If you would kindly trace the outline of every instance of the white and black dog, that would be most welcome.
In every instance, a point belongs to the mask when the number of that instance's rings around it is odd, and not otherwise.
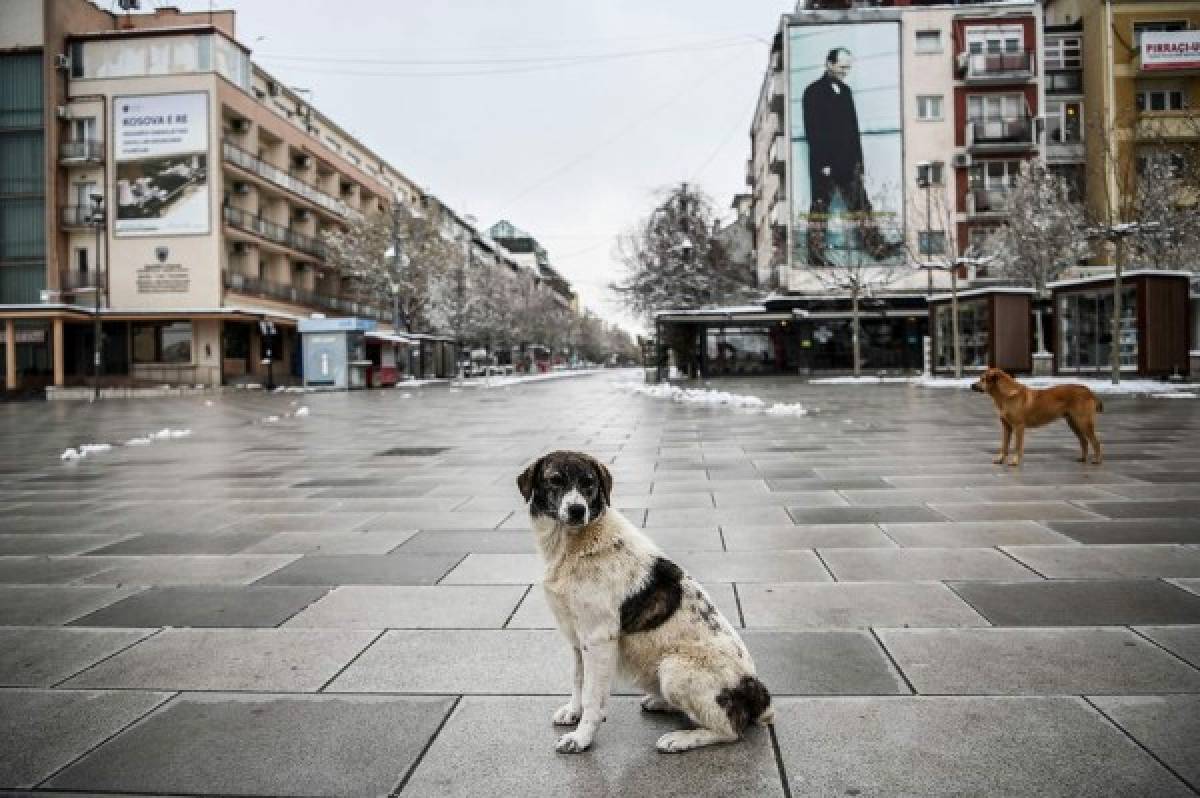
[[[555,725],[579,725],[557,741],[556,750],[565,753],[587,751],[605,714],[605,706],[617,668],[647,693],[641,707],[648,711],[683,711],[698,728],[665,733],[657,742],[658,751],[675,752],[738,739],[751,722],[772,723],[774,716],[769,692],[759,680],[745,645],[699,584],[666,557],[647,537],[611,507],[612,476],[606,466],[584,453],[556,451],[539,458],[518,477],[517,485],[528,506],[538,546],[546,565],[544,588],[549,604],[574,653],[574,682],[570,702],[554,712]]]

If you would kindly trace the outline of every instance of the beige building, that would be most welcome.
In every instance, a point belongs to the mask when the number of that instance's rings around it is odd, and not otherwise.
[[[375,344],[396,351],[409,340],[392,329],[392,297],[366,295],[352,275],[339,273],[329,258],[320,233],[402,204],[418,210],[435,203],[396,168],[253,61],[249,49],[237,41],[233,11],[183,13],[170,7],[143,14],[112,14],[82,0],[7,0],[0,12],[0,157],[8,167],[0,189],[0,354],[7,391],[91,383],[95,317],[103,321],[102,370],[106,383],[208,385],[263,380],[269,350],[276,382],[297,381],[301,370],[296,321],[318,314],[376,321]],[[452,213],[446,233],[478,249],[478,263],[514,265],[510,256]],[[97,198],[105,213],[99,226],[93,212]]]

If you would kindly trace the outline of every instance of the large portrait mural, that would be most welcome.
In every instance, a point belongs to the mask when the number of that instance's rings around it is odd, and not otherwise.
[[[115,209],[114,233],[119,236],[205,234],[209,232],[208,137],[208,106],[205,92],[114,97]]]
[[[845,265],[857,267],[890,266],[903,262],[903,155],[902,151],[899,22],[790,27],[790,106],[792,161],[791,188],[793,267],[801,269]]]

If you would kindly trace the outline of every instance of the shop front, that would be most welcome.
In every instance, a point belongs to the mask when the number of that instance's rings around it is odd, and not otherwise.
[[[1186,272],[1134,271],[1124,275],[1122,280],[1119,325],[1115,341],[1122,371],[1132,376],[1151,377],[1185,376],[1189,374],[1189,341],[1191,329],[1190,275]],[[1109,276],[1050,283],[1054,307],[1054,335],[1057,346],[1055,372],[1059,374],[1104,374],[1110,371],[1113,351],[1114,279]]]
[[[1032,305],[1035,293],[1032,289],[996,287],[961,291],[957,294],[960,354],[964,372],[980,372],[990,367],[999,368],[1010,373],[1024,374],[1032,371],[1033,314]],[[953,298],[949,293],[932,296],[929,302],[929,328],[931,332],[932,367],[935,374],[953,374],[955,365],[953,337]]]

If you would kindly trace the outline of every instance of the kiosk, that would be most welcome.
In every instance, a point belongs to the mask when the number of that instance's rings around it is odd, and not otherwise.
[[[375,320],[352,318],[321,319],[301,319],[298,324],[303,350],[303,377],[305,386],[341,390],[365,388],[367,383],[366,374],[371,362],[366,355],[365,333],[375,329]]]

